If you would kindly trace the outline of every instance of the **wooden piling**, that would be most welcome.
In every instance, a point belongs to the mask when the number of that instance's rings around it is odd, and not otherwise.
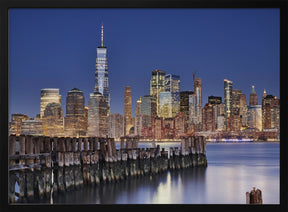
[[[254,189],[249,192],[246,192],[246,204],[262,204],[262,191],[259,189],[256,190],[254,186],[253,188]]]

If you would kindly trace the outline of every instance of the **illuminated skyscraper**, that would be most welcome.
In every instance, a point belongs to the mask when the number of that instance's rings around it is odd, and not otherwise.
[[[171,74],[167,74],[165,77],[165,82],[164,84],[165,92],[170,92],[171,94],[171,102],[172,116],[170,117],[175,117],[178,112],[179,112],[180,108],[180,77],[176,75]]]
[[[227,128],[228,119],[232,113],[232,86],[233,82],[226,79],[224,79],[224,111],[224,125],[225,131]]]
[[[142,98],[140,110],[141,111],[142,119],[142,126],[152,127],[152,118],[155,118],[157,115],[157,110],[156,99],[152,96],[150,95],[146,95]]]
[[[257,97],[257,95],[255,91],[255,87],[256,86],[252,85],[252,89],[250,93],[249,101],[249,105],[251,106],[256,105],[258,104]]]
[[[24,120],[29,120],[29,119],[28,115],[20,114],[12,114],[11,117],[11,125],[9,129],[9,134],[13,134],[20,135],[21,133],[21,122]]]
[[[272,95],[266,95],[263,100],[262,107],[262,124],[263,130],[265,129],[278,128],[279,130],[280,124],[280,99],[277,99],[277,97]]]
[[[250,129],[251,128],[255,128],[259,131],[262,131],[262,110],[261,105],[250,105],[248,108],[247,123]]]
[[[106,100],[102,94],[98,92],[94,93],[91,93],[90,96],[88,103],[88,127],[87,132],[88,136],[92,136],[105,137],[108,135],[108,127],[107,104]]]
[[[165,72],[157,69],[156,69],[152,71],[152,77],[150,81],[150,95],[154,97],[156,99],[157,111],[157,115],[159,112],[159,106],[160,100],[159,96],[160,92],[164,92],[165,90],[164,86],[165,84]]]
[[[49,103],[46,107],[44,111],[44,114],[42,118],[43,134],[44,136],[48,136],[52,137],[57,136],[64,136],[64,128],[63,111],[61,105],[58,103],[52,102],[54,103]]]
[[[188,128],[189,124],[190,108],[190,104],[189,99],[191,94],[192,96],[193,92],[194,91],[181,91],[180,94],[180,113],[181,111],[184,115],[185,119],[185,133]]]
[[[85,99],[82,91],[77,88],[74,88],[68,92],[66,99],[66,117],[64,118],[65,122],[64,121],[65,136],[85,136],[86,134],[87,129],[87,125],[85,121]]]
[[[128,86],[125,87],[124,100],[124,121],[125,131],[125,135],[128,135],[129,133],[130,128],[133,126],[132,123],[131,112],[132,114],[132,105],[131,92],[131,88]]]
[[[160,117],[167,118],[171,118],[172,116],[172,93],[170,92],[160,92],[159,95],[159,100],[160,98],[159,105],[159,111],[158,116]]]
[[[46,89],[41,89],[40,107],[40,118],[41,120],[44,114],[44,111],[46,107],[49,103],[59,103],[61,107],[61,95],[59,95],[59,89],[53,88],[44,88]]]
[[[207,103],[204,107],[202,111],[203,115],[202,113],[203,120],[202,125],[202,130],[205,131],[215,131],[215,112],[213,108],[213,105],[209,103]]]
[[[107,103],[108,109],[108,115],[110,112],[110,94],[109,89],[108,70],[107,52],[107,48],[104,46],[103,41],[104,34],[103,30],[103,26],[102,24],[101,31],[101,46],[97,47],[96,67],[95,74],[95,80],[94,93],[98,92],[102,94],[104,97]]]
[[[202,125],[202,82],[201,78],[195,78],[194,83],[194,92],[196,95],[196,108],[195,112],[197,123],[197,130],[200,131],[201,131]]]
[[[110,114],[108,118],[108,123],[109,125],[108,130],[108,137],[112,137],[113,138],[118,139],[122,136],[124,136],[124,116],[118,113],[114,114]]]

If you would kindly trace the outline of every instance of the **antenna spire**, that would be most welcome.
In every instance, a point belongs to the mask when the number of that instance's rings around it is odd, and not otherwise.
[[[102,22],[101,31],[101,47],[103,47],[104,31],[103,33],[104,26],[103,28],[103,24]]]

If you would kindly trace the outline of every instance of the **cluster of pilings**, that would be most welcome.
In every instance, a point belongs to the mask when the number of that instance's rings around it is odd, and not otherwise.
[[[262,191],[259,189],[256,190],[254,186],[253,188],[254,189],[249,192],[246,192],[246,204],[262,204]]]
[[[115,141],[113,138],[83,137],[78,138],[60,137],[26,136],[24,135],[16,136],[12,134],[9,138],[9,199],[10,203],[19,202],[32,202],[38,199],[49,198],[59,192],[65,192],[79,188],[86,184],[93,185],[116,182],[134,177],[138,177],[148,175],[153,175],[158,173],[167,171],[169,169],[173,170],[196,166],[207,167],[206,153],[206,143],[204,137],[183,137],[181,143],[181,147],[170,148],[167,152],[163,147],[160,151],[160,146],[153,143],[152,148],[138,148],[138,144],[139,138],[131,137],[121,137],[120,149],[116,149]],[[15,191],[15,184],[18,184],[19,190]]]

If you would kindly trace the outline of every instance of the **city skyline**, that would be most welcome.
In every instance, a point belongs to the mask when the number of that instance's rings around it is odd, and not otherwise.
[[[202,78],[202,108],[208,101],[208,96],[220,96],[224,99],[223,79],[233,80],[233,88],[242,90],[248,102],[252,84],[258,96],[262,96],[264,88],[270,94],[280,97],[279,38],[279,9],[231,9],[227,10],[219,9],[166,9],[162,10],[140,9],[135,10],[113,9],[12,9],[9,14],[9,121],[12,113],[23,113],[31,118],[40,113],[40,90],[46,88],[59,88],[63,113],[65,115],[66,95],[74,86],[83,91],[85,98],[85,106],[88,106],[89,94],[93,91],[95,71],[96,49],[101,44],[100,29],[103,22],[105,27],[105,44],[108,50],[109,82],[111,101],[111,113],[124,113],[124,101],[123,94],[126,86],[131,86],[132,102],[132,116],[135,115],[136,103],[138,99],[150,93],[149,86],[152,70],[157,69],[180,76],[180,91],[186,91],[193,90],[193,81],[192,74],[197,70],[196,77]],[[134,17],[134,21],[128,18]],[[200,19],[195,20],[195,16]]]

